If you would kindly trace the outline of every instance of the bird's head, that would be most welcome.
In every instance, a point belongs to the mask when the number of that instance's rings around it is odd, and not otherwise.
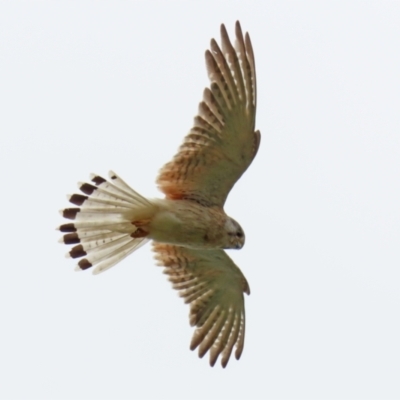
[[[241,249],[245,242],[245,235],[243,230],[239,224],[233,218],[228,217],[225,224],[225,231],[227,235],[226,242],[224,248],[227,249]]]

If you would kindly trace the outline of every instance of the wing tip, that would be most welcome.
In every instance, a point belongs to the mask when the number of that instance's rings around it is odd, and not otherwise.
[[[243,40],[243,35],[241,27],[239,20],[237,20],[235,24],[235,32],[236,36],[238,39]]]

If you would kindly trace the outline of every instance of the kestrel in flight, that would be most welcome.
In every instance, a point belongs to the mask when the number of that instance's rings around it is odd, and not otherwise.
[[[225,368],[235,345],[235,358],[240,359],[244,344],[245,326],[244,293],[250,294],[249,286],[243,274],[228,256],[223,249],[240,249],[244,245],[245,237],[241,226],[224,212],[223,206],[231,189],[254,159],[260,144],[260,132],[255,130],[256,96],[256,80],[254,56],[249,34],[243,36],[239,21],[235,25],[236,40],[234,46],[230,42],[225,26],[221,24],[221,48],[213,38],[205,56],[210,85],[204,92],[194,124],[174,158],[161,169],[157,181],[158,187],[166,196],[162,199],[146,199],[136,192],[114,173],[110,171],[109,180],[96,175],[91,176],[92,183],[79,183],[81,193],[68,196],[69,201],[78,207],[61,210],[62,216],[74,222],[60,225],[58,229],[64,234],[60,242],[76,245],[67,253],[68,257],[81,258],[77,266],[78,271],[94,267],[93,274],[99,273],[109,269],[150,240],[152,240],[156,258],[174,287],[190,306],[190,324],[196,327],[190,347],[193,351],[198,346],[200,358],[209,351],[211,367],[221,355],[221,364]]]

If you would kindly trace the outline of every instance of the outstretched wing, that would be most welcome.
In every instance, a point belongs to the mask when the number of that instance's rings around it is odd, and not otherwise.
[[[223,206],[232,187],[252,162],[257,152],[260,141],[260,131],[255,131],[256,87],[255,61],[249,34],[243,35],[239,22],[236,22],[236,47],[232,46],[224,25],[221,25],[221,49],[213,38],[211,42],[211,50],[207,50],[205,55],[208,74],[211,82],[210,87],[204,90],[203,99],[199,106],[198,115],[194,120],[194,125],[171,162],[167,163],[161,170],[157,180],[160,189],[171,199],[190,199],[205,205]]]
[[[164,271],[169,277],[174,289],[179,290],[180,296],[184,298],[186,303],[190,303],[190,324],[197,327],[194,333],[190,347],[192,351],[199,346],[199,357],[203,357],[209,350],[210,353],[210,366],[214,365],[221,353],[222,357],[221,363],[224,368],[227,364],[233,348],[236,344],[235,357],[240,358],[244,346],[245,326],[245,316],[243,292],[249,294],[250,290],[244,275],[223,250],[200,250],[159,243],[153,243],[153,249],[156,253],[155,257],[161,265],[166,267]]]

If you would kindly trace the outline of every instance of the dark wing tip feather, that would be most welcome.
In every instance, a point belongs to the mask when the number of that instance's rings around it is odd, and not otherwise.
[[[224,38],[224,39],[229,41],[229,37],[226,29],[225,24],[222,23],[220,27],[220,33],[222,38]]]
[[[243,41],[243,35],[241,27],[240,22],[237,20],[235,24],[235,32],[236,36],[239,40],[240,37]]]

